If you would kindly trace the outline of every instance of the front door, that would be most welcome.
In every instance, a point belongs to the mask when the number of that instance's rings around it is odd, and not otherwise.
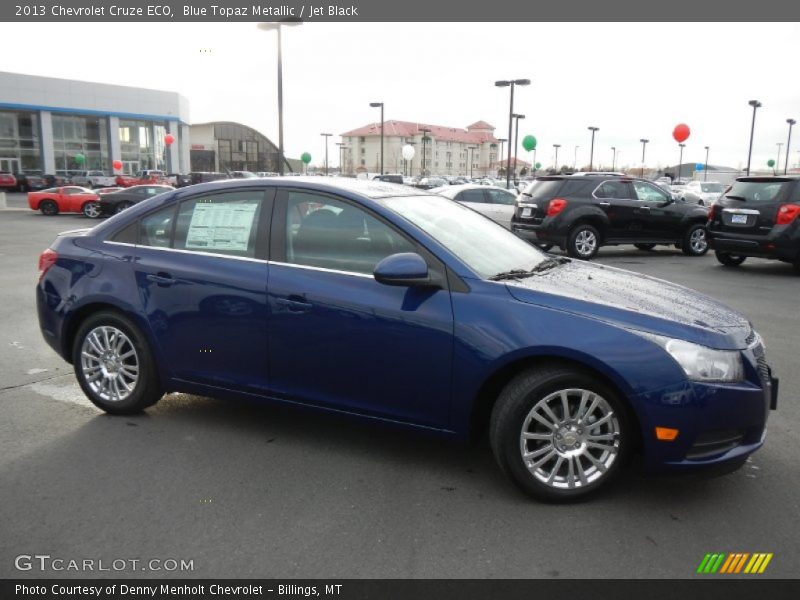
[[[423,252],[417,245],[371,213],[346,200],[317,192],[292,190],[279,193],[273,224],[269,285],[270,324],[269,355],[272,390],[280,396],[302,402],[408,422],[441,427],[448,423],[453,345],[453,315],[448,289],[386,286],[375,281],[372,274],[375,264],[385,257],[400,252]],[[428,256],[429,261],[441,267],[435,258]]]
[[[250,188],[242,191],[230,191],[193,197],[145,216],[141,221],[134,271],[143,308],[160,351],[175,378],[230,389],[265,392],[268,388],[267,329],[267,291],[266,230],[271,209],[273,192]]]
[[[643,181],[633,181],[633,187],[640,205],[639,211],[646,216],[643,234],[646,239],[668,241],[681,239],[681,224],[683,216],[683,208],[676,206],[670,195],[656,186]]]
[[[599,208],[605,212],[609,219],[607,239],[612,240],[628,240],[637,238],[641,234],[642,224],[642,215],[636,212],[641,204],[635,199],[630,184],[626,181],[610,180],[602,183],[593,193]]]

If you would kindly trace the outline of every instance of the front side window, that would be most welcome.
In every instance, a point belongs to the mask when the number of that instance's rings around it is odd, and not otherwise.
[[[636,195],[639,201],[654,203],[668,202],[670,198],[666,193],[659,189],[644,182],[634,181],[633,184]]]
[[[606,181],[598,187],[594,194],[597,198],[610,199],[629,199],[630,195],[628,189],[628,183],[617,181]]]
[[[371,274],[379,260],[396,253],[416,251],[414,245],[394,230],[362,209],[330,197],[311,193],[290,191],[288,195],[286,223],[285,259],[287,263],[365,274]]]
[[[254,258],[256,254],[256,243],[260,210],[262,205],[263,191],[258,189],[245,191],[216,194],[188,200],[181,203],[176,221],[174,245],[176,249]]]

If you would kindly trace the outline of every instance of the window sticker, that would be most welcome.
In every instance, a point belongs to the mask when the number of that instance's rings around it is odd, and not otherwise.
[[[199,204],[195,205],[185,244],[186,249],[242,251],[246,252],[258,204],[223,203],[213,204]]]

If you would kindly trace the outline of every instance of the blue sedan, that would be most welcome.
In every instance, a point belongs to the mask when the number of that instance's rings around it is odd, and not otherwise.
[[[453,201],[400,185],[343,179],[280,178],[232,180],[191,186],[151,198],[91,229],[62,233],[41,256],[36,292],[40,329],[50,346],[73,365],[78,382],[90,400],[108,413],[127,414],[147,409],[169,391],[297,405],[464,439],[487,432],[499,466],[522,491],[549,502],[577,500],[608,485],[634,452],[642,453],[647,471],[690,471],[705,468],[734,469],[763,444],[768,411],[777,404],[777,382],[767,365],[762,341],[746,318],[714,300],[686,288],[614,268],[547,255],[485,217]]]

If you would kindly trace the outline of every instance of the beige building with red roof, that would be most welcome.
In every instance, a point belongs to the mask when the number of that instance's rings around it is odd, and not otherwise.
[[[384,122],[384,172],[411,175],[471,175],[476,176],[493,175],[497,172],[493,165],[498,162],[501,148],[499,140],[494,137],[495,128],[482,120],[470,125],[465,129],[405,121],[390,120]],[[379,122],[367,125],[342,134],[344,172],[350,174],[358,172],[380,172],[380,142],[381,126]],[[403,159],[402,149],[407,143],[415,148],[415,156],[410,162]]]

